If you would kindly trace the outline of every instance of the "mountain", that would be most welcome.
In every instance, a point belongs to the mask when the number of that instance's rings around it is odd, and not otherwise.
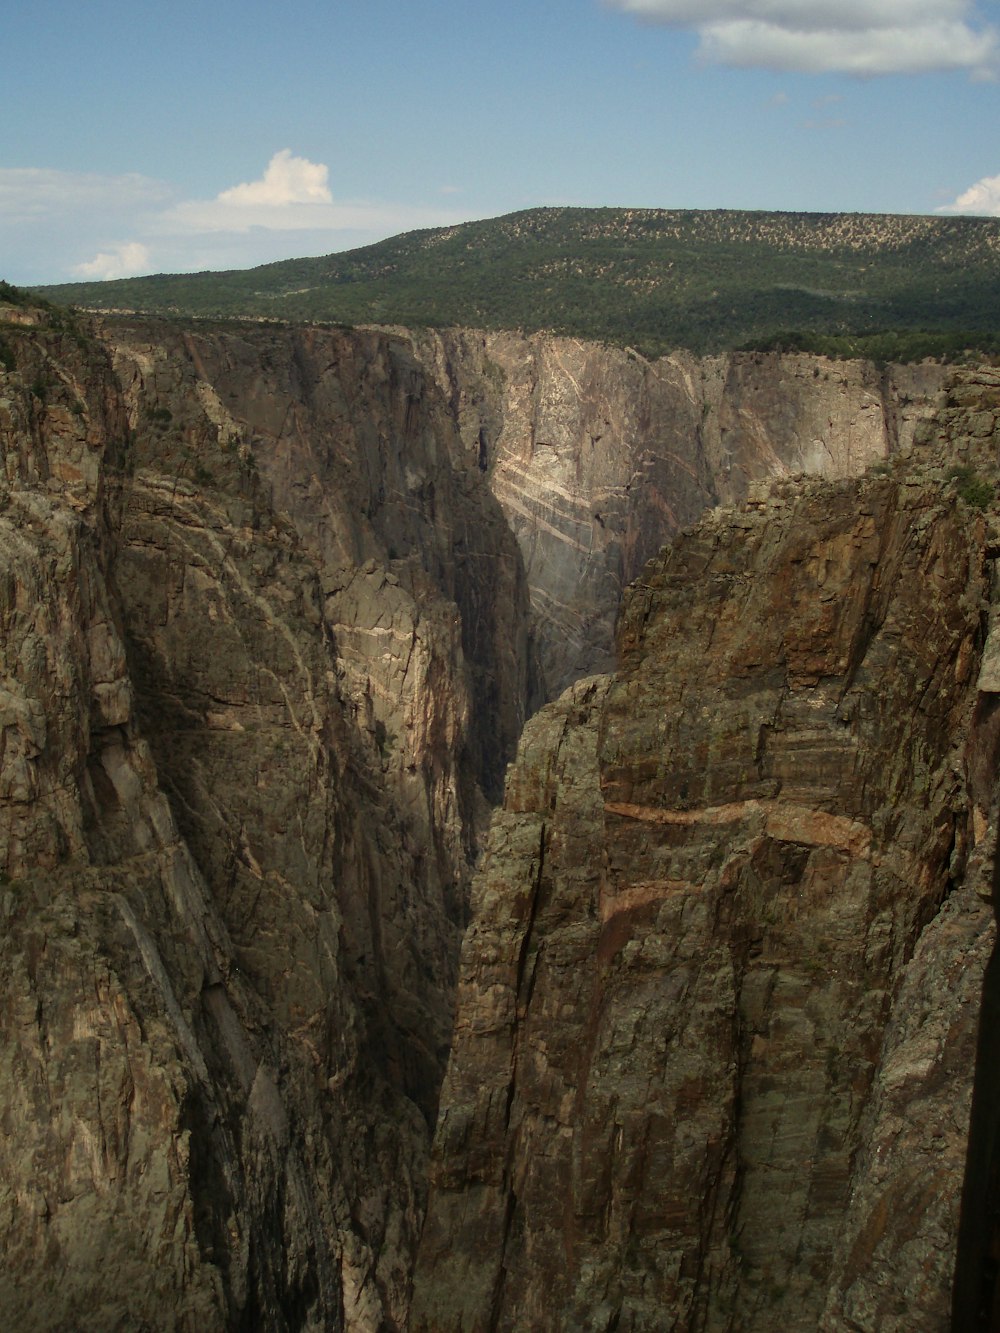
[[[628,209],[543,208],[452,227],[413,232],[343,254],[268,264],[248,271],[159,276],[60,285],[40,290],[47,298],[92,309],[191,316],[438,327],[454,326],[539,331],[632,346],[651,356],[682,346],[703,353],[794,333],[822,340],[815,350],[871,354],[886,360],[1000,344],[1000,222],[994,219],[904,216]]]

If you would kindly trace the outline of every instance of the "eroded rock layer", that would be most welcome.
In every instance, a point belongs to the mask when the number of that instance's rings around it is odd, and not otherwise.
[[[430,1202],[417,1272],[413,1329],[929,1330],[947,1328],[982,976],[995,931],[989,899],[995,821],[994,671],[980,669],[996,552],[979,517],[937,470],[911,469],[854,483],[787,485],[739,511],[717,511],[649,564],[627,596],[619,627],[619,671],[579,683],[528,723],[474,892],[474,920],[464,942],[455,1037],[436,1138]]]

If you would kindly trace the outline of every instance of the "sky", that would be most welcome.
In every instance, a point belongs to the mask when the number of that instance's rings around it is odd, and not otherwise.
[[[280,259],[342,251],[415,228],[439,226],[545,205],[1000,215],[1000,0],[406,0],[34,0],[4,5],[0,18],[4,87],[0,164],[0,277],[21,285],[251,266]]]

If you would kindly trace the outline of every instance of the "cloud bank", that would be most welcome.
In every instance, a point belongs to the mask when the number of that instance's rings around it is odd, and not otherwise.
[[[256,228],[274,231],[354,231],[359,230],[392,231],[441,224],[441,215],[429,210],[407,209],[367,202],[336,202],[328,186],[328,166],[292,154],[287,148],[273,155],[261,179],[227,188],[211,200],[181,202],[162,216],[159,224],[167,231],[210,233],[244,233]]]
[[[410,229],[451,224],[458,220],[453,211],[362,201],[336,201],[330,188],[328,167],[285,149],[274,154],[258,179],[229,186],[210,199],[182,199],[167,183],[136,174],[117,176],[38,169],[0,169],[0,253],[8,279],[26,284],[81,279],[110,279],[149,273],[249,266],[304,254],[318,254],[367,243]]]
[[[700,39],[699,56],[712,63],[745,68],[754,67],[788,72],[845,73],[861,77],[963,69],[976,78],[993,78],[1000,60],[1000,37],[995,26],[980,21],[971,0],[605,0],[611,6],[649,22],[696,32]]]
[[[81,278],[103,280],[134,276],[149,272],[150,264],[150,254],[148,248],[142,243],[133,241],[120,244],[109,251],[102,251],[91,260],[76,264],[73,272]]]

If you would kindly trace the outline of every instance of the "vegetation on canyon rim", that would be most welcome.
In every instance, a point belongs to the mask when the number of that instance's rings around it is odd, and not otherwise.
[[[741,346],[773,347],[879,360],[954,359],[968,350],[1000,353],[1000,220],[981,218],[593,208],[541,208],[457,226],[412,232],[345,253],[279,262],[244,271],[154,276],[69,284],[43,289],[53,299],[101,310],[336,323],[515,328],[607,341],[653,356],[681,346],[703,353]]]

